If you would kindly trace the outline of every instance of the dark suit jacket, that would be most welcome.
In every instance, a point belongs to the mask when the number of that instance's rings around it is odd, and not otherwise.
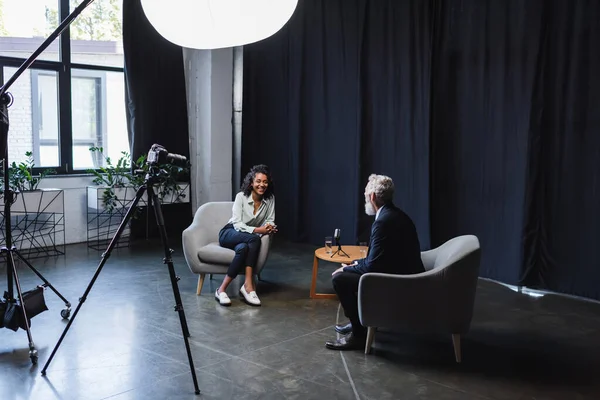
[[[399,274],[413,274],[425,271],[421,258],[419,241],[415,225],[409,216],[392,203],[388,203],[382,207],[379,215],[372,225],[370,239],[369,250],[366,258],[358,260],[358,265],[344,268],[344,271],[354,272],[361,274],[372,272]]]

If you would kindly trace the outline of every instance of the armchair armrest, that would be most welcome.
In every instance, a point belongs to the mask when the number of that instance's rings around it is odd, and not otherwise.
[[[256,265],[256,272],[259,276],[264,267],[267,260],[270,252],[270,248],[273,240],[271,235],[263,235],[261,238],[261,246],[258,257]]]
[[[198,273],[200,270],[200,261],[198,257],[198,249],[210,243],[210,238],[208,233],[202,227],[199,221],[193,221],[191,225],[182,232],[182,247],[185,259],[190,269],[193,273]]]

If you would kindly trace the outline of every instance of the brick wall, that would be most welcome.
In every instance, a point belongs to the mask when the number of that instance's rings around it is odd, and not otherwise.
[[[9,109],[9,120],[10,122],[8,140],[9,152],[9,162],[14,161],[18,163],[26,159],[25,152],[32,151],[33,145],[31,83],[31,74],[27,70],[15,84],[8,90],[14,96],[14,103]],[[5,68],[5,79],[9,78],[17,70],[14,68]]]

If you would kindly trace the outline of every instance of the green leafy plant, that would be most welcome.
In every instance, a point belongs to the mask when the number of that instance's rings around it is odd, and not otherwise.
[[[94,175],[93,183],[100,186],[105,186],[102,197],[105,206],[108,212],[112,212],[118,204],[118,199],[115,193],[115,188],[123,188],[128,186],[132,186],[137,189],[138,185],[136,186],[137,181],[131,171],[131,158],[128,152],[121,152],[121,156],[114,165],[111,158],[103,154],[103,147],[90,147],[90,151],[94,153],[98,152],[105,162],[105,165],[97,169],[88,169],[88,171]]]
[[[126,152],[121,152],[122,156],[117,161],[116,165],[113,165],[112,160],[108,157],[103,156],[103,147],[91,147],[89,151],[100,153],[104,159],[106,166],[95,170],[87,170],[94,175],[93,183],[97,185],[106,187],[103,193],[102,199],[108,212],[112,212],[117,205],[118,201],[114,188],[132,187],[135,191],[144,183],[145,177],[149,170],[149,166],[146,162],[146,155],[139,156],[132,164],[130,154]],[[158,168],[160,170],[157,188],[159,197],[161,201],[167,196],[171,195],[174,197],[173,202],[179,202],[186,196],[179,184],[181,182],[189,182],[190,178],[190,161],[184,166],[178,166],[168,163],[159,165]]]
[[[26,160],[17,164],[16,162],[12,162],[9,167],[9,184],[11,189],[16,192],[33,191],[37,189],[41,181],[47,176],[52,174],[56,174],[56,171],[52,169],[46,169],[34,176],[33,169],[35,165],[32,152],[26,152],[25,154],[27,158]]]
[[[172,201],[175,203],[180,202],[186,196],[179,184],[181,182],[189,182],[190,178],[190,164],[188,160],[187,166],[179,166],[172,164],[164,164],[159,166],[161,173],[161,180],[159,192],[159,197],[161,201],[167,196],[171,195],[173,197]]]
[[[179,202],[186,197],[183,188],[179,184],[183,182],[189,183],[190,179],[190,170],[191,164],[188,160],[185,166],[179,166],[168,163],[161,164],[157,166],[159,171],[158,176],[158,186],[154,189],[158,190],[159,199],[162,201],[169,195],[173,196],[172,202]],[[138,172],[132,176],[131,182],[133,187],[138,188],[144,183],[145,177],[149,170],[149,166],[146,162],[147,155],[142,155],[133,163],[133,169]]]

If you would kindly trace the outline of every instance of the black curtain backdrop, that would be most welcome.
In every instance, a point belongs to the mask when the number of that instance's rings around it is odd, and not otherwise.
[[[380,2],[339,0],[335,1],[301,1],[294,15],[285,28],[273,37],[245,48],[242,165],[244,174],[253,164],[265,162],[272,167],[277,186],[277,222],[289,239],[320,243],[337,228],[342,229],[342,239],[346,244],[368,239],[371,220],[364,215],[364,187],[370,171],[391,175],[398,187],[396,201],[414,217],[423,243],[429,245],[428,185],[429,163],[428,116],[430,63],[428,50],[430,39],[429,3],[425,2]]]
[[[169,152],[183,155],[189,158],[189,140],[186,91],[182,48],[169,42],[157,33],[144,14],[140,0],[128,0],[123,2],[123,36],[126,97],[126,108],[131,155],[134,161],[141,155],[147,154],[153,143],[162,144]],[[191,203],[181,203],[162,207],[168,236],[180,237],[182,231],[192,222]],[[154,212],[151,208],[143,212],[139,218],[132,220],[132,237],[159,237]]]
[[[438,244],[456,235],[473,233],[478,236],[482,249],[481,275],[517,285],[521,275],[522,245],[528,152],[528,141],[535,79],[540,72],[537,63],[540,51],[541,11],[545,0],[511,0],[503,1],[459,0],[439,2],[435,17],[436,37],[432,49],[435,67],[432,76],[433,93],[431,106],[432,128],[430,133],[431,147],[431,235],[432,243]]]
[[[545,2],[541,12],[543,20],[536,70],[535,94],[532,101],[529,134],[529,160],[527,192],[524,257],[522,280],[525,285],[600,299],[600,247],[597,243],[600,236],[600,56],[600,1],[557,1]]]
[[[481,276],[505,282],[600,299],[600,249],[593,243],[600,234],[600,59],[600,1],[509,0],[505,1],[463,0],[302,0],[290,22],[272,38],[244,47],[243,172],[256,163],[269,163],[277,181],[277,220],[281,234],[291,240],[319,244],[338,227],[346,244],[367,238],[372,217],[364,216],[363,191],[370,172],[390,175],[396,183],[395,202],[415,219],[423,249],[434,247],[459,234],[477,234],[482,246]]]
[[[189,157],[189,141],[186,94],[182,48],[169,42],[157,33],[144,14],[140,0],[123,1],[123,39],[128,129],[132,158],[136,158],[147,153],[153,143],[162,144],[169,152],[180,154]]]

